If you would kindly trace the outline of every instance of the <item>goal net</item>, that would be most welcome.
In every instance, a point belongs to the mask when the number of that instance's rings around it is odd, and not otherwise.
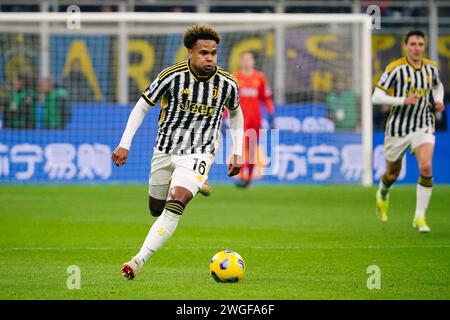
[[[134,139],[127,164],[122,168],[116,168],[111,161],[111,152],[117,146],[132,108],[142,92],[163,69],[187,57],[181,39],[186,28],[194,24],[206,23],[217,29],[222,36],[218,56],[218,65],[231,73],[237,73],[242,53],[250,51],[254,54],[257,69],[265,74],[275,106],[275,129],[269,130],[267,111],[262,103],[263,125],[255,174],[264,183],[372,183],[371,62],[371,35],[366,15],[238,14],[129,13],[82,13],[76,11],[67,13],[29,14],[0,14],[0,182],[142,182],[148,179],[151,157],[158,127],[159,104],[149,112]],[[208,178],[213,183],[226,182],[227,137],[224,136]]]

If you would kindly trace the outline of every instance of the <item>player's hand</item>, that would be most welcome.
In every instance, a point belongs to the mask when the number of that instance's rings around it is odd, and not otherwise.
[[[435,105],[435,110],[438,112],[443,112],[445,109],[445,105],[441,102],[436,102]]]
[[[120,167],[124,165],[127,159],[129,151],[126,149],[121,147],[117,147],[113,152],[112,155],[112,159],[116,166]]]
[[[228,176],[231,177],[236,175],[239,174],[240,170],[242,166],[242,157],[238,155],[234,154],[233,154],[231,159],[231,163],[229,164],[228,171]]]
[[[415,94],[410,94],[410,95],[406,97],[403,104],[406,105],[414,105],[418,102],[419,98],[420,97]]]

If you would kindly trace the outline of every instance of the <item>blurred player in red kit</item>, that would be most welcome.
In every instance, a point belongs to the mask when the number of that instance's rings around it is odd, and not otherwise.
[[[235,75],[238,80],[239,86],[239,97],[244,119],[244,127],[245,133],[243,146],[244,150],[243,155],[243,165],[241,169],[240,181],[237,185],[244,188],[249,186],[252,180],[252,176],[257,157],[258,149],[259,131],[262,126],[262,118],[261,101],[265,105],[268,115],[270,127],[274,129],[274,107],[271,96],[272,94],[266,78],[262,72],[255,70],[255,60],[252,52],[244,52],[241,57],[239,70]]]

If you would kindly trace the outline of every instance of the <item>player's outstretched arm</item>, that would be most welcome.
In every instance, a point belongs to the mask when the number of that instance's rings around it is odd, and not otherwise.
[[[263,76],[262,87],[260,92],[262,93],[262,99],[266,108],[266,112],[267,110],[269,124],[271,129],[275,129],[275,121],[274,123],[275,117],[275,109],[272,97],[272,92],[268,84],[267,85],[267,80],[265,76]]]
[[[124,165],[127,159],[129,150],[131,146],[132,140],[137,130],[140,126],[146,114],[150,109],[149,104],[141,97],[138,101],[135,106],[131,112],[124,132],[118,147],[113,151],[112,155],[112,159],[115,164],[120,167],[120,166]]]
[[[419,98],[416,94],[412,94],[407,97],[393,97],[389,95],[384,91],[381,89],[377,87],[374,92],[372,98],[372,103],[374,104],[389,105],[400,105],[415,104],[418,102]]]
[[[243,133],[243,113],[239,105],[235,110],[229,110],[229,120],[230,132],[232,136],[233,146],[233,152],[231,162],[228,168],[228,176],[233,176],[239,174],[242,164]]]

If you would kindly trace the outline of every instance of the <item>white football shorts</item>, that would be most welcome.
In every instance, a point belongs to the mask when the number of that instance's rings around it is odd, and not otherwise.
[[[149,195],[153,198],[160,200],[167,200],[169,188],[176,186],[180,186],[188,189],[194,197],[207,179],[210,168],[214,159],[214,155],[201,154],[179,155],[172,155],[161,152],[154,149],[151,165],[151,169],[149,177]]]
[[[385,137],[384,148],[385,157],[387,161],[391,162],[395,162],[401,160],[404,154],[408,148],[411,148],[411,153],[414,153],[414,149],[419,146],[423,144],[428,143],[435,144],[435,137],[431,128],[422,128],[403,137]]]

